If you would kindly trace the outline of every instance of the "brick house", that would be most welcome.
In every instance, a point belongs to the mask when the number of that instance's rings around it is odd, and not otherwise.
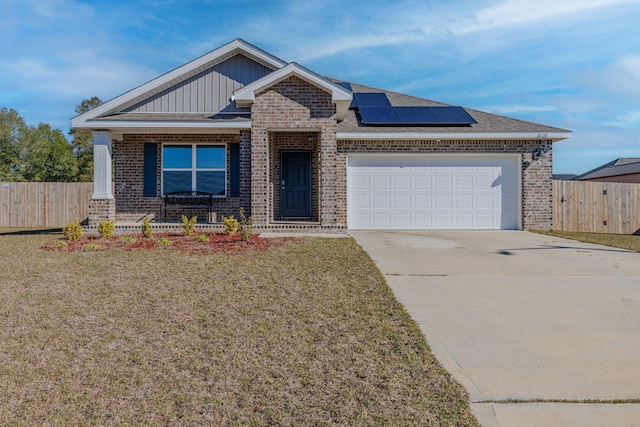
[[[213,210],[219,215],[236,214],[241,206],[254,217],[254,227],[260,231],[295,230],[343,232],[349,229],[552,229],[552,142],[570,137],[569,131],[323,77],[296,63],[285,62],[244,41],[238,39],[72,119],[72,126],[94,132],[94,193],[90,203],[90,226],[102,219],[114,219],[120,224],[139,221],[146,215],[154,216],[156,222],[175,221],[187,206],[169,209],[163,196],[178,191],[200,191],[213,195]]]

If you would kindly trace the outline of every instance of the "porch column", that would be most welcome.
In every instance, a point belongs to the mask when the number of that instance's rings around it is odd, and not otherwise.
[[[106,131],[92,131],[94,142],[94,173],[93,194],[89,204],[89,209],[88,222],[90,227],[97,227],[99,221],[104,220],[114,221],[116,218],[116,205],[112,190],[112,138],[110,133]]]
[[[92,131],[94,142],[94,172],[93,199],[113,199],[112,188],[112,141],[110,133],[106,131]]]

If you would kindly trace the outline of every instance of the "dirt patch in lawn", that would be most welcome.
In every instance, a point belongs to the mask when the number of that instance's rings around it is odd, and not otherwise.
[[[64,253],[39,249],[56,238],[51,235],[0,235],[0,425],[95,425],[336,426],[355,425],[424,426],[476,426],[465,391],[437,362],[417,325],[400,305],[370,258],[352,239],[306,238],[294,243],[234,254],[193,255],[179,250],[116,250]]]
[[[53,243],[48,243],[42,246],[44,250],[63,252],[111,251],[116,250],[135,251],[156,249],[177,250],[194,255],[210,255],[218,253],[235,254],[240,254],[253,251],[264,251],[269,248],[273,248],[292,243],[300,243],[304,239],[298,238],[263,238],[258,235],[254,235],[247,241],[242,241],[239,234],[231,235],[224,233],[201,233],[197,235],[190,236],[174,233],[157,233],[151,238],[146,238],[139,235],[123,236],[104,238],[92,236],[82,237],[76,241],[70,241],[62,238]],[[204,236],[206,241],[197,241],[195,236]]]

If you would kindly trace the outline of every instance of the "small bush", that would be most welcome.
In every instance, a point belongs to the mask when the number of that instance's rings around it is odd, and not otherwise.
[[[92,243],[88,243],[88,244],[83,245],[82,250],[85,251],[95,251],[99,250],[100,246],[97,244]]]
[[[168,247],[173,245],[173,243],[169,240],[163,237],[162,237],[158,239],[155,245],[159,247]]]
[[[98,222],[98,233],[104,238],[108,238],[113,237],[115,228],[115,221],[111,221],[103,220]]]
[[[78,241],[82,234],[82,228],[77,220],[74,222],[68,222],[62,230],[64,237],[71,241]]]
[[[56,242],[55,246],[58,247],[63,247],[68,246],[68,243],[64,241],[60,241]]]
[[[240,220],[239,225],[239,232],[243,241],[249,241],[251,237],[253,231],[252,226],[252,216],[246,217],[245,215],[244,208],[240,206],[239,213]]]
[[[179,223],[182,227],[184,231],[184,232],[187,236],[191,236],[195,231],[195,227],[197,220],[197,216],[192,217],[190,220],[184,215],[182,215],[182,221],[183,222]]]
[[[208,236],[204,234],[203,234],[196,236],[193,240],[197,242],[208,242],[209,240]]]
[[[146,238],[151,238],[153,234],[153,231],[150,225],[150,220],[148,216],[145,216],[143,220],[142,227],[141,226],[143,236]]]
[[[126,245],[128,244],[132,244],[136,242],[136,240],[134,237],[130,236],[124,236],[119,239],[119,242]]]
[[[238,232],[239,228],[239,224],[237,220],[232,214],[230,217],[228,217],[222,216],[222,220],[225,225],[225,232],[230,235],[234,235]]]

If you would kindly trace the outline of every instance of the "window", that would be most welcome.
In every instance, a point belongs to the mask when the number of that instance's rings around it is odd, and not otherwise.
[[[186,145],[164,145],[162,153],[162,178],[163,194],[180,191],[198,191],[211,193],[217,196],[226,196],[226,146],[216,145],[184,144]]]

